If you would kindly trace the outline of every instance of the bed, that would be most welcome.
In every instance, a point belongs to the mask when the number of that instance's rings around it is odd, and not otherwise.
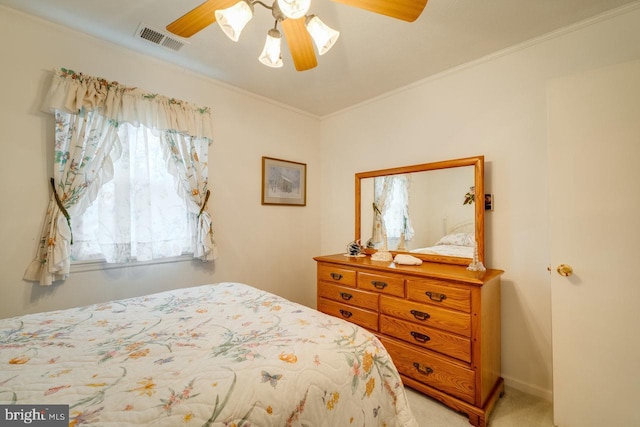
[[[238,283],[219,283],[169,291],[156,294],[78,308],[23,316],[0,320],[0,404],[69,404],[69,425],[116,426],[350,426],[418,426],[410,410],[399,375],[389,356],[376,337],[360,327],[247,285]]]
[[[476,243],[475,238],[475,222],[471,220],[460,222],[452,226],[447,226],[447,218],[443,222],[445,231],[444,236],[437,241],[433,246],[412,249],[411,252],[416,253],[458,257],[467,258],[473,258]]]
[[[467,258],[473,258],[475,242],[473,234],[465,233],[452,233],[446,235],[432,246],[414,249],[411,250],[412,253],[427,254],[449,256]]]

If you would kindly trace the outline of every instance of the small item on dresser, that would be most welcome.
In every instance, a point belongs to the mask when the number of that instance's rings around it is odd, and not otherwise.
[[[361,257],[366,256],[363,254],[362,253],[364,249],[362,245],[361,246],[361,242],[359,239],[349,243],[347,246],[347,252],[344,256],[352,256]]]
[[[479,272],[481,273],[486,271],[486,269],[482,262],[479,261],[478,256],[477,241],[474,241],[474,247],[473,258],[471,264],[466,268],[470,271]]]
[[[395,256],[394,261],[396,264],[407,265],[420,265],[422,264],[422,260],[418,258],[411,255],[405,254],[399,254]]]
[[[380,261],[389,262],[393,260],[393,255],[388,251],[384,250],[380,250],[371,255],[371,260],[374,261]]]

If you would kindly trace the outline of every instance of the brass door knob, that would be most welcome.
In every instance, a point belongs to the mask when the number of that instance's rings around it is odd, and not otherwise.
[[[561,264],[557,267],[556,271],[557,271],[559,275],[566,277],[571,276],[573,273],[573,268],[570,266],[565,264]]]

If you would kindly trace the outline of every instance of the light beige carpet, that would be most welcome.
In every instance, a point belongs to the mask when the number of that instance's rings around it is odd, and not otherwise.
[[[504,396],[497,402],[496,406],[489,419],[489,427],[553,427],[553,414],[551,402],[522,392],[512,388],[506,387]],[[439,402],[429,398],[409,388],[405,388],[411,408],[421,427],[469,427],[470,425],[467,417],[450,409]]]

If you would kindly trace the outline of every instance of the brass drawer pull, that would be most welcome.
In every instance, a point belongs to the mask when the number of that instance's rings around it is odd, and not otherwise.
[[[419,373],[426,375],[433,373],[433,369],[429,367],[420,365],[418,362],[414,362],[413,365]]]
[[[347,301],[351,299],[352,299],[353,296],[351,294],[344,292],[340,292],[340,295],[342,299]]]
[[[379,281],[371,281],[371,283],[375,288],[379,289],[383,289],[389,285],[385,282]]]
[[[346,318],[349,318],[353,315],[352,314],[351,312],[346,310],[340,309],[340,312],[342,316]]]
[[[332,273],[334,272],[330,273],[331,277],[335,280],[341,280],[343,277],[343,275],[338,273]]]
[[[427,313],[416,310],[411,310],[410,313],[418,320],[424,321],[425,320],[429,319],[431,316]]]
[[[424,293],[433,301],[440,302],[441,302],[446,299],[446,296],[447,295],[438,293],[428,291]]]
[[[418,332],[412,331],[411,334],[417,342],[425,343],[430,340],[430,337],[424,334]]]

